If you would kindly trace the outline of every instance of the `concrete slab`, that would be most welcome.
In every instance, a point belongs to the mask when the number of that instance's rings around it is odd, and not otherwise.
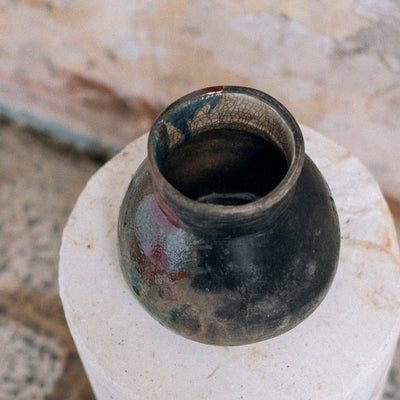
[[[69,326],[97,395],[99,399],[185,398],[208,399],[315,399],[362,400],[379,398],[395,347],[400,327],[399,296],[398,288],[400,284],[399,255],[394,226],[381,192],[374,180],[362,164],[348,152],[310,129],[304,128],[306,151],[321,169],[329,184],[338,209],[342,230],[342,247],[338,272],[329,294],[317,310],[297,327],[283,335],[267,341],[246,346],[230,347],[207,346],[184,339],[162,327],[142,309],[123,280],[118,261],[116,225],[120,203],[133,173],[146,154],[146,137],[139,138],[103,167],[90,181],[81,195],[64,231],[60,262],[60,291]]]

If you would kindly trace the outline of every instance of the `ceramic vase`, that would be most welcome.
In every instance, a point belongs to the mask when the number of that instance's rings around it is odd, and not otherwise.
[[[252,88],[225,86],[204,89],[189,94],[170,105],[157,119],[151,129],[148,142],[148,157],[134,174],[120,209],[118,235],[121,267],[126,281],[133,293],[149,313],[164,326],[189,339],[209,344],[224,345],[242,345],[268,339],[281,334],[296,326],[314,311],[324,298],[333,280],[338,262],[340,237],[338,217],[330,191],[322,175],[305,152],[301,130],[289,111],[273,97]]]

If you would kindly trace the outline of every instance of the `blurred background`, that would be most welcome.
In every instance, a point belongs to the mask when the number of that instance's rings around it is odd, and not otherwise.
[[[58,294],[57,275],[58,251],[63,227],[78,195],[91,175],[126,144],[147,131],[160,110],[177,98],[195,89],[222,84],[250,86],[267,92],[282,102],[300,123],[308,125],[346,147],[364,162],[381,186],[400,230],[400,24],[400,0],[311,0],[307,1],[233,0],[128,0],[0,0],[0,361],[0,400],[17,399],[89,399],[93,396],[65,322]],[[396,355],[385,393],[385,399],[400,399],[400,359]]]

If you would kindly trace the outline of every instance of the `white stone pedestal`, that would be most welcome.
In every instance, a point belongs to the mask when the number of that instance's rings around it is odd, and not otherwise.
[[[311,130],[303,127],[307,152],[319,167],[329,183],[339,212],[342,234],[340,262],[334,282],[326,298],[313,314],[294,329],[276,338],[256,344],[234,347],[220,347],[201,344],[187,340],[167,330],[145,312],[130,292],[123,279],[118,263],[116,231],[119,207],[132,175],[146,155],[146,137],[142,137],[128,146],[94,175],[78,200],[64,231],[60,257],[60,290],[67,321],[94,390],[98,399],[137,400],[260,400],[363,400],[379,398],[400,328],[400,259],[393,225],[390,214],[378,186],[360,162],[345,150]]]

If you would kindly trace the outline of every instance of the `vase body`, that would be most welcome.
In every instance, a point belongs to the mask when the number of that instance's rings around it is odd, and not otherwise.
[[[315,165],[304,152],[304,146],[300,128],[287,110],[272,97],[253,89],[237,87],[215,87],[191,93],[171,105],[156,120],[149,135],[148,156],[133,177],[120,209],[118,235],[121,267],[129,287],[148,312],[163,325],[187,338],[204,343],[222,345],[240,345],[267,339],[283,333],[299,324],[322,302],[333,280],[339,256],[340,236],[337,212],[327,184]]]

